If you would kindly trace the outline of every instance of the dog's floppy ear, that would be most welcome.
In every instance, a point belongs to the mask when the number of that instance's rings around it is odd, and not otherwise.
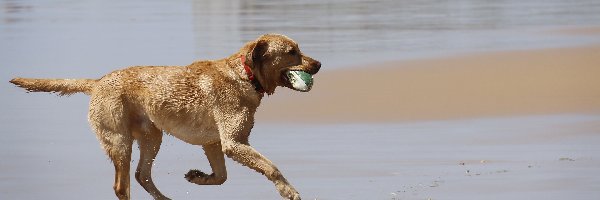
[[[259,40],[257,41],[256,41],[252,48],[252,49],[247,57],[248,59],[246,64],[250,66],[254,69],[261,66],[264,59],[264,57],[268,49],[268,42],[264,40]]]

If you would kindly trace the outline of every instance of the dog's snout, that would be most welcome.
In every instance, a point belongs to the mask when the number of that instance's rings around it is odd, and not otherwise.
[[[321,63],[318,61],[311,58],[307,56],[303,56],[302,61],[302,65],[304,66],[308,73],[312,74],[316,74],[320,69],[321,67]]]
[[[319,71],[321,67],[321,63],[319,61],[313,60],[313,62],[311,64],[311,74],[315,74]]]

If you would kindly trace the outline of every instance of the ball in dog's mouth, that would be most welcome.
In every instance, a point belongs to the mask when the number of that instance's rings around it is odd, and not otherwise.
[[[306,72],[299,70],[291,70],[286,72],[287,79],[291,85],[292,88],[299,91],[306,92],[310,91],[313,84],[313,79],[312,75]]]

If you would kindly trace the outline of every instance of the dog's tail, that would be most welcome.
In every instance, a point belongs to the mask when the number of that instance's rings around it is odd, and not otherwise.
[[[98,80],[90,79],[41,79],[19,78],[13,78],[10,82],[20,87],[25,89],[29,92],[48,92],[57,93],[61,96],[65,95],[69,95],[80,92],[90,95],[91,92],[95,84]]]

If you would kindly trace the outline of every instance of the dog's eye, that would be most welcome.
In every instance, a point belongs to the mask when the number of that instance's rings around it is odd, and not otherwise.
[[[288,51],[288,54],[292,55],[296,55],[297,53],[298,52],[294,49],[292,49]]]

